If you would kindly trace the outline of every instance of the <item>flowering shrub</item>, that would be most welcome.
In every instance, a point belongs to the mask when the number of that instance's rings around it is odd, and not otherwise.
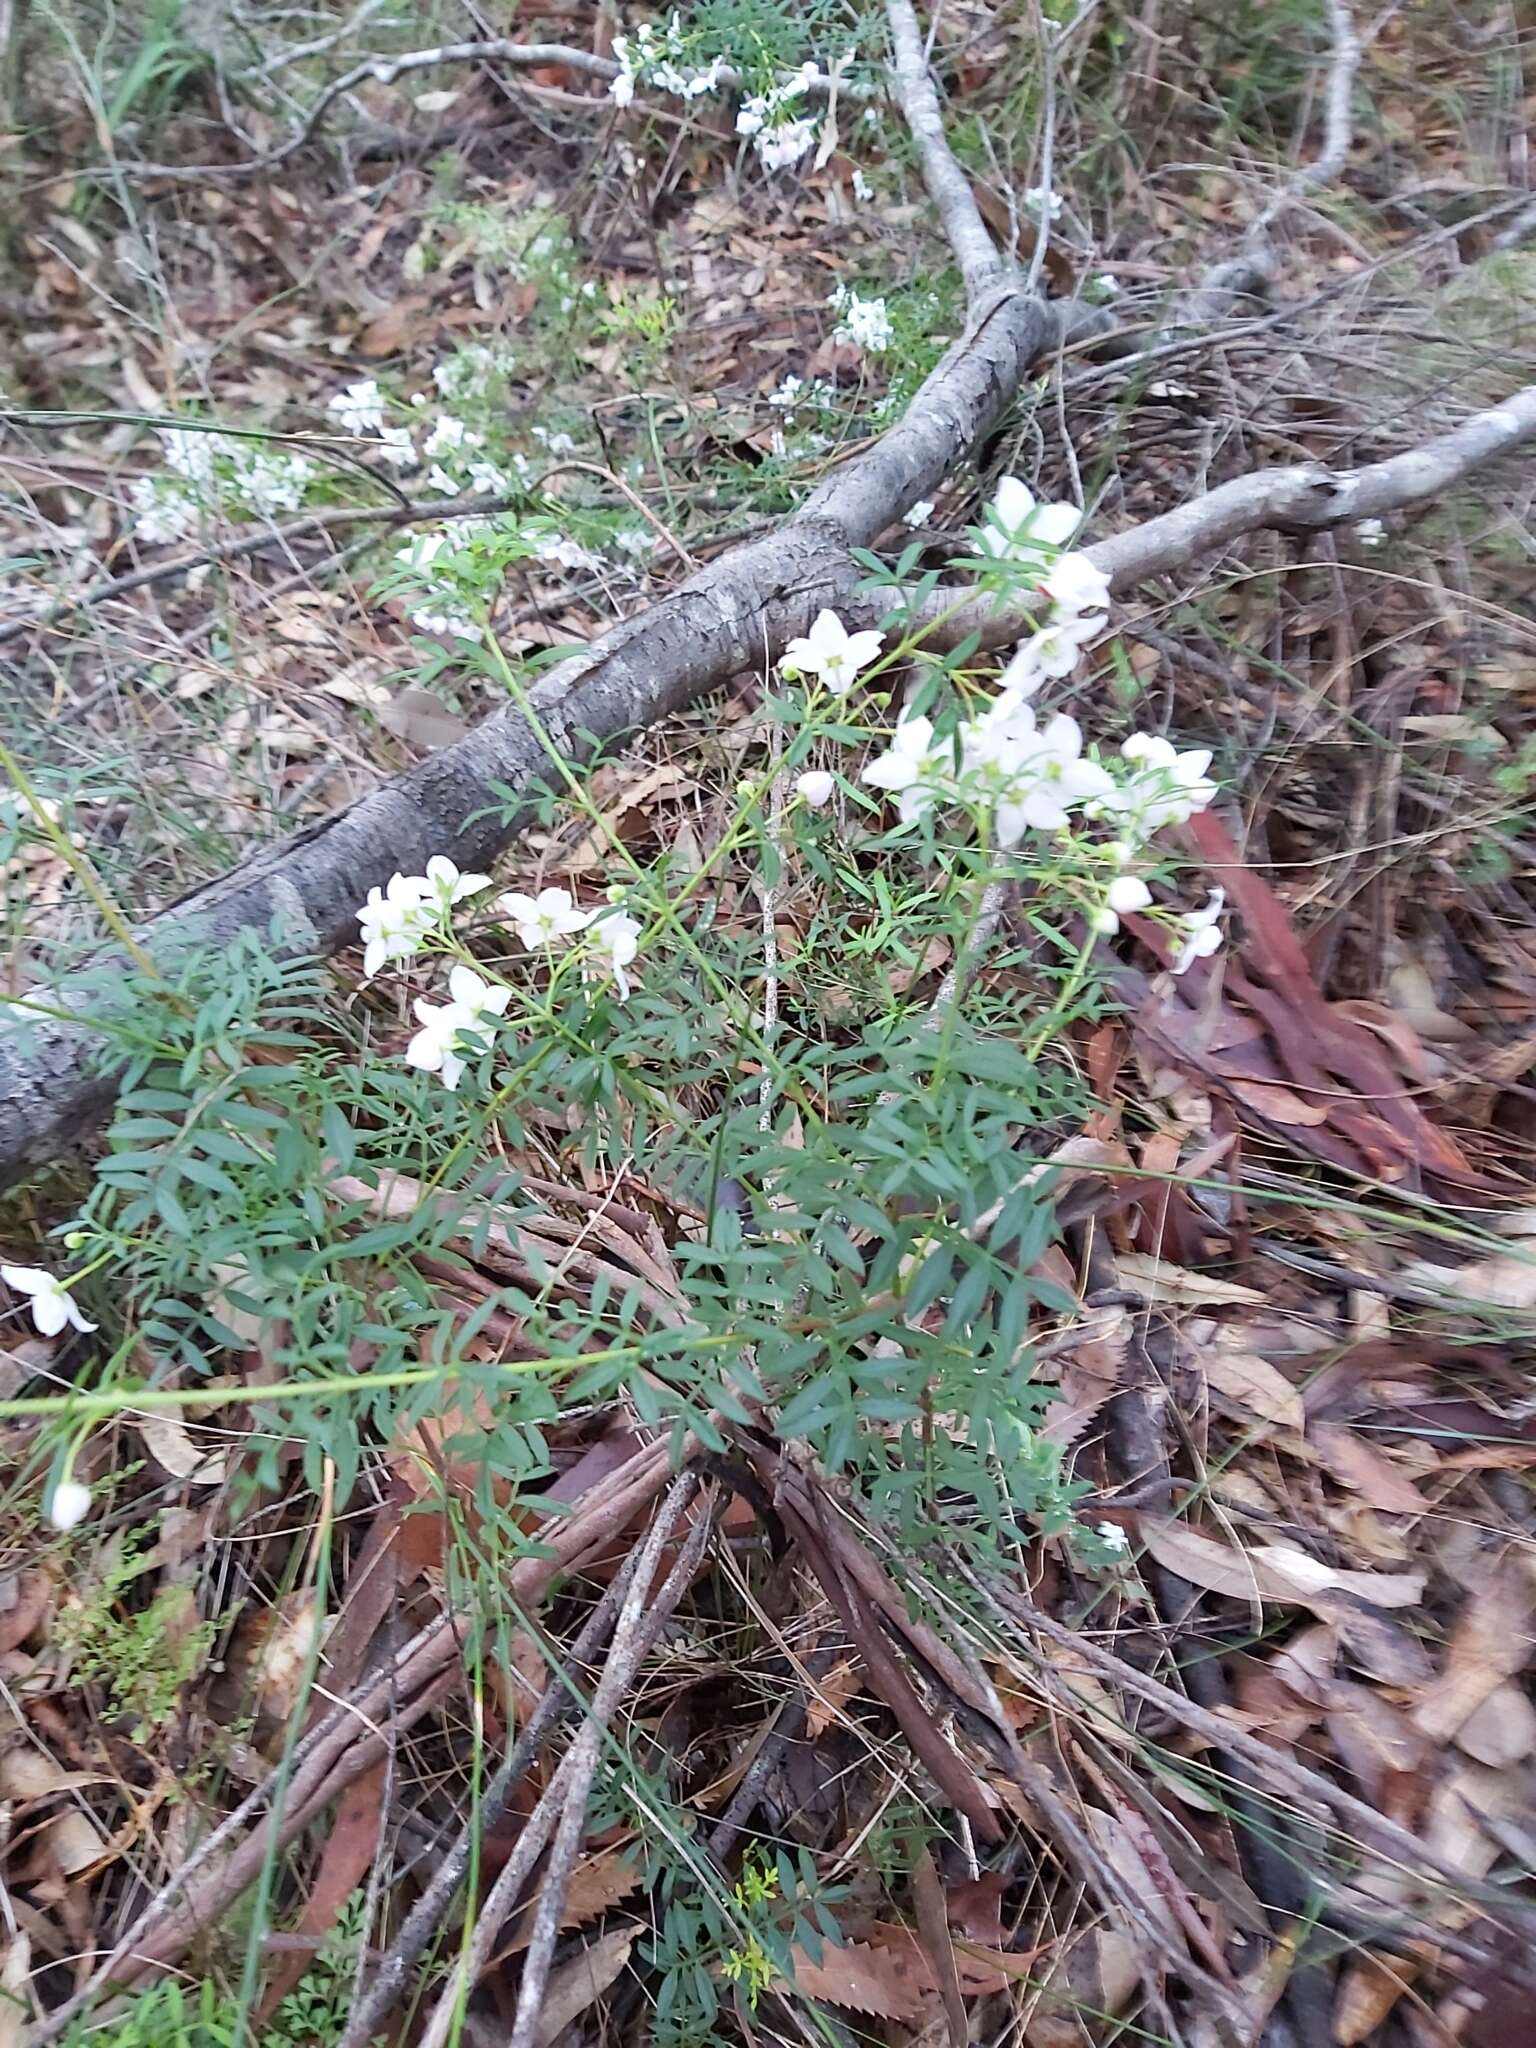
[[[1049,696],[1113,625],[1106,581],[1077,547],[1081,515],[1005,478],[971,537],[977,586],[1020,616],[1019,642],[997,675],[925,650],[926,629],[898,605],[877,628],[824,611],[784,651],[764,716],[780,730],[703,862],[646,864],[612,841],[618,878],[583,895],[559,881],[506,891],[442,854],[370,891],[356,911],[362,974],[357,1013],[337,1012],[314,965],[276,960],[255,940],[141,991],[146,1016],[95,1189],[64,1238],[72,1261],[9,1266],[0,1278],[50,1339],[104,1346],[92,1277],[111,1269],[113,1352],[60,1428],[46,1501],[61,1530],[88,1514],[93,1418],[156,1401],[135,1374],[145,1357],[195,1383],[253,1320],[269,1333],[274,1382],[256,1392],[237,1375],[206,1400],[258,1402],[281,1422],[252,1432],[252,1457],[293,1440],[348,1486],[375,1435],[390,1444],[444,1406],[445,1382],[488,1417],[456,1448],[514,1486],[547,1470],[541,1425],[565,1405],[618,1399],[709,1442],[764,1404],[831,1467],[852,1469],[873,1505],[911,1540],[998,1542],[1023,1518],[1072,1538],[1084,1565],[1113,1566],[1115,1535],[1074,1521],[1074,1488],[1037,1426],[1047,1398],[1029,1369],[1029,1320],[1054,1295],[1038,1264],[1052,1229],[1046,1135],[1085,1109],[1072,1068],[1049,1051],[1093,1002],[1103,943],[1128,918],[1161,941],[1172,972],[1191,972],[1220,947],[1222,897],[1181,908],[1160,837],[1214,798],[1209,756],[1144,733],[1103,749]],[[426,1278],[483,1236],[487,1203],[535,1244],[544,1199],[521,1201],[515,1162],[576,1174],[637,1175],[698,1219],[668,1245],[678,1292],[663,1299],[637,1277],[576,1291],[558,1261],[500,1280],[485,1303],[516,1317],[521,1349],[512,1363],[480,1341],[485,1321]],[[531,514],[417,536],[399,548],[398,587],[482,630],[507,558],[541,540]],[[966,953],[982,892],[1003,873],[1027,883],[1036,935],[1003,985],[978,976],[935,1026],[923,974]],[[764,951],[760,918],[720,869],[745,861],[771,893],[791,862],[817,883],[797,952]],[[603,813],[574,779],[565,798],[585,834],[603,829]],[[352,426],[382,417],[373,391],[347,388]],[[468,644],[520,689],[492,635]],[[404,1211],[380,1210],[370,1190],[416,1187]],[[913,571],[906,558],[877,575],[904,590]]]

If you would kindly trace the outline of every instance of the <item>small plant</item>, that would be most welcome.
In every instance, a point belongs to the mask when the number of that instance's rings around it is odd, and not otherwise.
[[[182,1690],[201,1668],[216,1631],[213,1623],[197,1620],[191,1588],[178,1585],[159,1588],[146,1605],[135,1609],[130,1602],[145,1572],[144,1554],[155,1537],[152,1527],[127,1531],[116,1559],[84,1600],[61,1606],[56,1625],[57,1638],[76,1679],[103,1687],[107,1719],[127,1722],[135,1739],[141,1739],[168,1720],[177,1707]]]
[[[329,2048],[341,2038],[349,2015],[357,1957],[364,1935],[365,1896],[357,1891],[345,1902],[335,1927],[322,1944],[298,1986],[279,2005],[270,2022],[254,2035],[244,2018],[239,2001],[208,1978],[194,1988],[170,1978],[132,1996],[120,2016],[105,2024],[82,2018],[65,2037],[63,2048],[241,2048]]]

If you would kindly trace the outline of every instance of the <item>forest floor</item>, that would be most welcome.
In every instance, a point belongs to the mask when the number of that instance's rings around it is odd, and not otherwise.
[[[1171,916],[1224,892],[1224,947],[1175,977],[1165,924],[1084,936],[1084,868],[994,869],[979,848],[887,831],[855,711],[822,703],[804,739],[768,658],[551,787],[495,867],[500,888],[638,911],[633,1000],[577,976],[513,976],[553,1054],[481,1103],[404,1064],[431,987],[414,967],[236,958],[222,979],[149,989],[108,1149],[28,1169],[0,1210],[8,1270],[77,1269],[89,1327],[46,1331],[42,1297],[0,1288],[0,2048],[851,2042],[1514,2048],[1532,2037],[1536,1670],[1536,1196],[1536,470],[1514,458],[1384,522],[1255,535],[1115,597],[1108,636],[1050,694],[1107,757],[1134,732],[1210,753],[1219,793],[1158,856]],[[0,871],[8,995],[52,984],[186,892],[458,743],[552,666],[784,517],[899,417],[966,322],[966,300],[885,73],[883,8],[710,0],[684,11],[678,62],[730,57],[739,86],[612,95],[602,68],[453,56],[352,82],[304,132],[325,85],[361,63],[502,33],[612,59],[615,20],[580,4],[410,24],[384,12],[158,8],[139,22],[23,16],[0,167],[12,194],[0,273]],[[967,456],[864,560],[874,589],[959,573],[1010,475],[1106,538],[1254,469],[1305,461],[1351,471],[1425,443],[1534,379],[1533,56],[1511,9],[1426,5],[1364,20],[1343,162],[1276,222],[1270,288],[1184,324],[1179,303],[1320,149],[1341,6],[1089,7],[1060,34],[1038,8],[952,0],[931,45],[952,148],[999,243],[1108,329],[1052,351]],[[782,168],[736,129],[744,91],[814,58],[836,81],[796,102],[814,130]],[[932,675],[964,696],[997,662],[970,643]],[[887,622],[888,693],[930,673]],[[1011,1404],[966,1382],[996,1355]]]

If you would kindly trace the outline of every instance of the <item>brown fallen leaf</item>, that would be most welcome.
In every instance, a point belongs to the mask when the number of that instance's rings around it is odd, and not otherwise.
[[[1332,1476],[1382,1513],[1425,1514],[1430,1505],[1406,1475],[1384,1454],[1347,1427],[1310,1421],[1306,1430],[1307,1441],[1316,1452],[1323,1466]]]
[[[1340,1981],[1333,2012],[1333,2039],[1338,2048],[1355,2048],[1371,2039],[1421,1972],[1422,1965],[1411,1959],[1364,1951],[1349,1964]]]
[[[1305,1415],[1302,1394],[1272,1364],[1255,1354],[1235,1353],[1214,1346],[1199,1351],[1194,1360],[1211,1387],[1239,1407],[1274,1425],[1299,1431],[1304,1427]]]
[[[1470,1716],[1499,1686],[1523,1670],[1532,1652],[1531,1629],[1536,1596],[1530,1573],[1515,1558],[1509,1558],[1477,1587],[1459,1615],[1451,1637],[1444,1670],[1423,1692],[1413,1715],[1415,1725],[1435,1742],[1451,1740]]]
[[[1461,1300],[1516,1310],[1536,1308],[1536,1256],[1523,1252],[1510,1251],[1459,1267],[1448,1267],[1419,1261],[1403,1269],[1403,1281]]]
[[[1229,1305],[1264,1305],[1265,1297],[1254,1289],[1182,1268],[1149,1254],[1123,1253],[1116,1256],[1118,1272],[1125,1283],[1150,1299],[1186,1306]]]
[[[534,2039],[538,2048],[551,2048],[551,2044],[617,1980],[627,1963],[639,1929],[632,1927],[615,1929],[551,1971],[542,2000]]]
[[[304,1909],[292,1931],[303,1944],[274,1957],[257,2014],[257,2026],[263,2025],[308,1970],[322,1941],[334,1928],[344,1905],[368,1871],[377,1849],[384,1818],[383,1798],[388,1776],[388,1765],[382,1760],[343,1789]]]
[[[862,1671],[856,1657],[848,1656],[838,1660],[815,1683],[811,1690],[806,1718],[806,1734],[811,1741],[821,1736],[834,1722],[842,1719],[849,1699],[858,1691],[862,1680]]]
[[[1148,1550],[1161,1565],[1206,1590],[1249,1601],[1266,1599],[1284,1604],[1309,1606],[1317,1596],[1342,1593],[1382,1608],[1414,1606],[1422,1600],[1425,1583],[1424,1573],[1393,1574],[1338,1570],[1289,1545],[1258,1546],[1246,1552],[1208,1538],[1178,1522],[1142,1522],[1140,1534]]]
[[[1463,1722],[1455,1737],[1457,1746],[1476,1761],[1493,1768],[1505,1768],[1527,1757],[1536,1747],[1536,1709],[1520,1686],[1506,1682],[1493,1691]]]
[[[836,1947],[826,1943],[818,1964],[797,1944],[791,1951],[792,1988],[801,1994],[846,2009],[898,2021],[915,2019],[922,2013],[935,1988],[930,1970],[914,1942],[909,1953],[852,1941]]]

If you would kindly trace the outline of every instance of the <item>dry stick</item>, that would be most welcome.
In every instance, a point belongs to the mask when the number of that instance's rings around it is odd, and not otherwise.
[[[633,495],[623,481],[594,465],[559,463],[514,492],[478,494],[439,500],[410,500],[379,507],[339,507],[307,514],[284,523],[269,524],[231,536],[228,540],[166,562],[147,565],[106,580],[61,601],[31,619],[13,621],[0,628],[0,646],[42,630],[58,620],[101,605],[136,591],[173,582],[193,571],[262,552],[266,548],[331,534],[355,526],[398,527],[422,522],[491,515],[522,506],[549,476],[570,468],[589,468],[613,481],[627,495]],[[291,583],[269,589],[267,597],[276,597]],[[648,518],[669,541],[671,537],[648,512]],[[372,536],[354,546],[372,544]]]
[[[601,1713],[598,1735],[622,1692],[626,1689],[643,1648],[636,1640],[661,1551],[698,1485],[697,1475],[686,1471],[675,1480],[650,1528],[625,1593],[603,1677],[588,1708],[583,1730],[524,1825],[512,1854],[478,1911],[471,1940],[456,1962],[423,2036],[422,2048],[443,2048],[464,1999],[480,1977],[502,1927],[563,1808],[584,1748],[586,1731]],[[622,1684],[615,1689],[609,1685],[616,1671],[623,1671]],[[666,1611],[658,1598],[651,1611],[663,1619]],[[584,1816],[587,1791],[583,1788],[580,1807]],[[707,1533],[709,1519],[699,1517]]]
[[[1011,1589],[982,1580],[964,1559],[956,1556],[955,1569],[1004,1618],[1070,1649],[1105,1679],[1166,1712],[1174,1722],[1255,1767],[1261,1782],[1277,1780],[1299,1798],[1349,1824],[1363,1843],[1408,1874],[1428,1873],[1460,1896],[1469,1895],[1468,1876],[1390,1818],[1298,1761],[1287,1751],[1264,1743],[1234,1722],[1201,1707],[1174,1688],[1137,1670],[1098,1645],[1089,1635],[1058,1622]],[[1478,1886],[1472,1892],[1495,1920],[1504,1912],[1512,1932],[1520,1933],[1523,1917],[1527,1936],[1536,1919],[1536,1906]]]
[[[643,1561],[615,1634],[614,1648],[568,1761],[570,1767],[561,1817],[550,1852],[549,1868],[539,1897],[521,1977],[517,2009],[508,2048],[533,2048],[573,1869],[581,1849],[591,1788],[608,1723],[631,1684],[649,1645],[692,1581],[713,1533],[713,1512],[699,1512],[679,1555],[648,1612],[643,1604],[662,1546]],[[690,1496],[675,1495],[679,1513]]]
[[[876,623],[886,604],[858,592],[861,575],[846,549],[866,543],[936,480],[1010,394],[1044,324],[1038,303],[1003,289],[975,317],[896,428],[841,468],[781,530],[740,546],[555,670],[529,693],[533,709],[564,759],[581,762],[600,741],[680,709],[732,670],[752,666],[831,603],[852,623]],[[355,934],[355,906],[396,868],[420,870],[432,853],[448,851],[466,868],[486,868],[522,824],[548,768],[543,742],[515,705],[343,811],[254,856],[141,927],[148,949],[227,943],[246,930],[284,929],[295,951],[332,951]],[[1086,551],[1118,591],[1179,568],[1260,527],[1311,531],[1388,513],[1446,494],[1475,471],[1536,437],[1536,385],[1419,448],[1352,472],[1298,464],[1243,477]],[[66,1021],[30,1016],[0,1035],[0,1175],[55,1156],[106,1116],[117,1084],[97,1063],[114,1011],[100,983],[42,999],[74,1013]],[[943,648],[973,632],[994,647],[1020,638],[1030,622],[952,587],[934,592],[922,613],[932,646]],[[500,823],[497,786],[531,794],[528,809]]]
[[[180,1921],[174,1947],[158,1944],[154,1960],[165,1963],[255,1878],[266,1851],[266,1829],[256,1828],[209,1872],[208,1866],[272,1797],[285,1793],[296,1805],[285,1811],[280,1842],[285,1843],[332,1798],[341,1781],[367,1766],[366,1744],[378,1738],[378,1722],[396,1699],[433,1683],[459,1651],[458,1617],[448,1612],[419,1632],[382,1673],[358,1688],[301,1741],[286,1779],[280,1771],[249,1795],[193,1854],[127,1931],[87,1983],[28,2037],[27,2048],[42,2048],[62,2034],[103,1988],[118,1981],[121,1967],[157,1933],[194,1875],[208,1871],[195,1908],[197,1928]],[[660,1443],[646,1446],[615,1471],[549,1535],[544,1556],[520,1560],[509,1576],[514,1600],[530,1606],[554,1577],[602,1550],[663,1485],[669,1468],[666,1447]]]
[[[554,1725],[580,1705],[570,1687],[572,1674],[592,1657],[607,1637],[638,1567],[640,1551],[636,1544],[562,1659],[564,1668],[553,1670],[524,1728],[489,1785],[475,1815],[436,1868],[429,1883],[377,1967],[365,1994],[356,2002],[338,2048],[367,2048],[402,1992],[413,1964],[440,1928],[471,1857],[476,1826],[482,1834],[495,1825]]]
[[[284,1788],[284,1775],[278,1770],[256,1787],[194,1850],[121,1937],[87,1982],[28,2037],[28,2048],[41,2048],[63,2032],[115,1977],[120,1965],[160,1926],[194,1877],[203,1873]],[[322,1753],[329,1766],[372,1721],[369,1708],[389,1686],[397,1686],[412,1661],[449,1631],[448,1617],[441,1617],[423,1630],[395,1656],[386,1672],[339,1704],[300,1741],[289,1764],[288,1785]]]
[[[114,174],[181,182],[257,175],[285,162],[312,139],[334,102],[358,86],[370,82],[387,85],[402,75],[433,66],[471,62],[503,63],[519,67],[562,66],[610,83],[622,69],[616,61],[576,47],[557,44],[526,44],[498,38],[443,45],[394,57],[367,59],[325,87],[292,135],[273,150],[237,163],[191,166],[136,162],[102,166],[82,175]],[[609,113],[614,103],[606,96],[587,99],[561,93],[560,104]],[[737,90],[743,82],[733,67],[721,66],[718,83],[727,90]],[[818,78],[807,90],[825,95],[830,82]]]
[[[968,295],[972,303],[1011,268],[1000,255],[984,223],[969,182],[947,145],[936,89],[933,84],[915,11],[909,0],[888,0],[887,13],[893,51],[893,67],[897,94],[917,148],[924,183],[958,263]]]
[[[1263,244],[1276,220],[1308,193],[1334,181],[1345,168],[1353,139],[1352,94],[1363,56],[1363,47],[1347,0],[1327,0],[1333,49],[1327,88],[1323,149],[1310,165],[1298,170],[1262,211],[1246,233],[1245,246]]]

